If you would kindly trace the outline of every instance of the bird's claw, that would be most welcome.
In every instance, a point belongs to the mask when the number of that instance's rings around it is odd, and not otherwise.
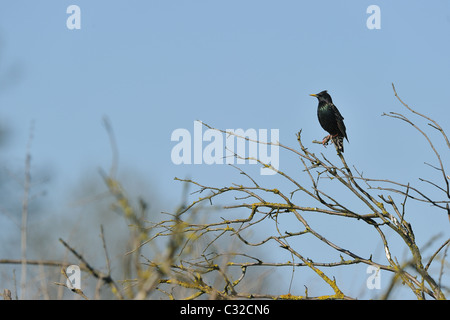
[[[324,138],[322,142],[323,145],[326,146],[327,146],[330,139],[331,139],[331,135],[329,135],[325,137]]]

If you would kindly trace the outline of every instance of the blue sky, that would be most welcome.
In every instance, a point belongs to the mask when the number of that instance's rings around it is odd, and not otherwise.
[[[189,176],[204,183],[223,185],[233,181],[234,171],[225,165],[174,165],[169,157],[175,142],[170,141],[171,133],[178,127],[193,131],[193,120],[200,120],[220,129],[279,129],[281,143],[296,147],[295,133],[302,128],[304,141],[315,152],[322,152],[333,160],[337,159],[332,147],[325,148],[309,142],[325,135],[316,118],[317,100],[309,95],[327,89],[344,117],[350,143],[345,145],[345,158],[371,177],[418,182],[417,177],[439,177],[425,162],[436,163],[425,140],[406,123],[380,116],[384,112],[407,112],[395,98],[391,86],[392,81],[405,102],[433,118],[449,133],[449,106],[446,97],[450,83],[450,3],[446,1],[255,1],[52,1],[3,1],[0,5],[0,83],[5,86],[0,92],[0,118],[11,130],[11,138],[3,156],[10,164],[23,162],[31,121],[35,124],[32,152],[34,165],[51,167],[53,182],[48,188],[49,196],[57,195],[70,183],[74,183],[86,169],[101,167],[107,169],[111,161],[111,149],[102,122],[103,116],[108,116],[114,129],[120,154],[120,167],[131,167],[158,187],[156,192],[170,204],[181,195],[181,184],[172,178]],[[448,232],[447,217],[431,213],[420,227],[424,241],[429,239],[427,230]],[[81,30],[68,30],[66,8],[73,3],[81,8]],[[368,30],[366,8],[373,3],[381,8],[381,30]],[[280,157],[280,170],[287,171],[300,164],[293,158]],[[448,161],[448,150],[440,144],[444,161]]]

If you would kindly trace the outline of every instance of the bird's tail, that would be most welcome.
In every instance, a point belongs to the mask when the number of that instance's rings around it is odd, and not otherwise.
[[[344,151],[343,142],[344,144],[344,138],[341,136],[336,136],[331,138],[333,142],[336,146],[339,152],[343,153]]]

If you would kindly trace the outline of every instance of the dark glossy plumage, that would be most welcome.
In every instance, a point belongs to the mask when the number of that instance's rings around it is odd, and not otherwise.
[[[348,140],[346,132],[346,128],[343,121],[344,119],[337,108],[333,103],[330,95],[329,95],[326,90],[316,94],[311,94],[311,96],[317,97],[319,101],[318,109],[317,111],[319,122],[324,130],[325,130],[330,134],[323,141],[324,145],[330,138],[335,143],[338,148],[339,152],[344,152],[343,143],[343,139],[346,138],[348,142]]]

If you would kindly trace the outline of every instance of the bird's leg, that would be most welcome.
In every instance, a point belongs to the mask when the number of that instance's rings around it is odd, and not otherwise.
[[[327,135],[326,138],[325,136],[322,142],[323,145],[326,146],[331,138],[331,135]]]

